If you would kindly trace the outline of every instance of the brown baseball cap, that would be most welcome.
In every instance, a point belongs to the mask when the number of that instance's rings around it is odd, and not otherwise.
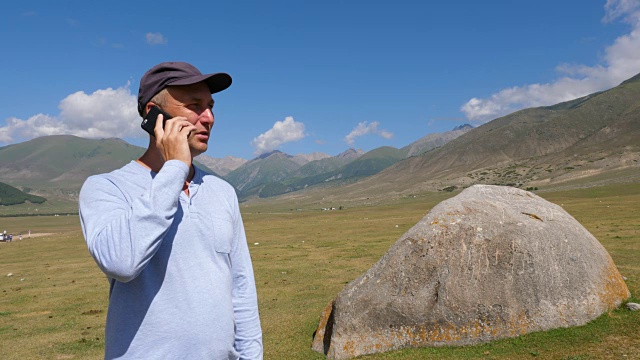
[[[212,94],[224,90],[230,86],[232,82],[231,76],[225,73],[203,74],[194,66],[185,62],[164,62],[155,66],[146,72],[141,78],[140,83],[138,97],[138,113],[143,117],[143,110],[147,103],[158,93],[166,87],[170,85],[189,85],[204,81],[206,82]]]

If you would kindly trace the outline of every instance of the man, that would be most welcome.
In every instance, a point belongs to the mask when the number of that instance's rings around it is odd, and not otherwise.
[[[234,189],[224,181],[193,166],[193,158],[207,150],[210,132],[214,122],[212,94],[230,87],[232,77],[223,73],[202,75],[193,65],[181,62],[160,63],[141,77],[138,99],[138,111],[143,118],[154,105],[174,117],[166,121],[159,116],[146,152],[138,159],[113,172],[89,177],[81,190],[79,204],[81,224],[89,251],[110,282],[110,298],[106,324],[105,359],[262,359],[262,341],[254,277],[245,234]]]

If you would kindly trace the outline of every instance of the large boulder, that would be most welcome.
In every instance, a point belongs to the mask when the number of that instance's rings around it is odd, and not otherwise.
[[[355,356],[409,347],[474,344],[548,329],[581,325],[618,306],[630,296],[629,290],[606,250],[586,229],[560,207],[526,191],[509,187],[475,185],[436,206],[417,224],[401,237],[370,270],[346,286],[322,313],[312,347],[332,359],[347,359]]]

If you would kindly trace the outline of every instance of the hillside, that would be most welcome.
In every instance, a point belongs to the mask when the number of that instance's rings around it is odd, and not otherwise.
[[[112,170],[121,166],[142,154],[143,149],[129,144],[119,139],[110,139],[92,140],[69,135],[56,135],[37,138],[29,141],[0,148],[0,180],[15,186],[27,186],[36,187],[49,186],[65,188],[79,188],[86,178],[91,175]]]
[[[447,132],[430,134],[400,149],[389,147],[380,147],[364,154],[353,149],[348,150],[338,156],[311,162],[298,169],[281,180],[265,177],[258,184],[240,189],[240,197],[244,199],[257,195],[261,197],[270,197],[286,193],[297,191],[318,185],[325,185],[338,186],[356,181],[363,178],[377,173],[409,156],[416,156],[432,150],[443,145],[473,129],[471,125],[466,124]],[[235,178],[226,178],[232,185],[237,186]]]
[[[363,155],[361,151],[350,149],[335,157],[309,163],[290,175],[286,180],[266,182],[261,189],[254,188],[242,194],[244,198],[253,195],[258,195],[262,197],[268,197],[309,188],[320,184],[324,185],[339,186],[343,184],[352,182],[377,173],[409,156],[416,156],[444,145],[474,128],[470,125],[466,124],[447,132],[430,134],[400,149],[389,147],[381,147],[370,151]]]
[[[43,196],[50,200],[57,199],[72,201],[76,198],[80,188],[87,177],[96,174],[112,171],[139,157],[145,149],[115,138],[107,139],[87,139],[69,135],[56,135],[37,138],[21,143],[0,147],[0,181],[21,189],[30,188],[33,195]],[[202,166],[206,171],[213,172],[206,167]]]
[[[406,152],[392,147],[385,146],[370,151],[352,161],[348,162],[335,170],[301,178],[291,178],[278,182],[266,183],[263,189],[255,189],[250,193],[244,193],[245,197],[256,194],[262,197],[269,197],[289,192],[301,190],[314,185],[331,183],[334,186],[344,183],[356,181],[361,178],[375,174],[406,157]]]
[[[247,162],[238,168],[230,172],[225,178],[229,182],[238,190],[241,192],[245,190],[271,182],[284,179],[299,168],[301,167],[297,162],[293,161],[293,157],[277,150],[264,154],[252,160]]]
[[[0,205],[6,206],[11,205],[22,204],[27,202],[39,204],[43,203],[47,200],[45,198],[29,194],[22,191],[14,187],[4,183],[0,182]]]
[[[360,150],[350,149],[334,157],[329,157],[325,153],[320,159],[303,164],[299,159],[300,155],[293,157],[277,151],[263,155],[243,165],[225,177],[239,192],[240,199],[247,199],[253,196],[270,197],[285,193],[297,191],[318,185],[324,185],[339,186],[343,184],[352,182],[377,173],[397,162],[409,156],[416,156],[439,147],[473,129],[471,125],[465,124],[450,131],[441,133],[430,134],[400,149],[384,146],[370,151],[365,154]],[[288,160],[303,166],[296,169],[293,164],[284,165],[281,160],[274,165],[274,161],[270,164],[263,163],[266,159],[270,159],[273,153],[284,154]],[[286,171],[273,171],[272,166],[282,169],[286,167]]]
[[[307,154],[298,154],[292,157],[292,160],[298,164],[302,166],[314,161],[318,161],[324,159],[331,158],[331,156],[327,154],[319,152],[313,152],[315,153]]]
[[[375,175],[333,191],[334,197],[354,196],[403,195],[454,187],[463,187],[478,183],[508,185],[526,188],[542,188],[580,182],[586,187],[590,181],[640,181],[640,76],[636,76],[609,90],[551,106],[525,109],[497,119],[471,130],[441,147],[426,153],[399,162]],[[620,174],[625,174],[625,179],[616,179]]]
[[[304,165],[291,175],[291,178],[304,178],[330,172],[339,168],[358,158],[365,153],[361,150],[356,150],[351,148],[336,156],[324,158],[319,160],[312,161]]]
[[[223,158],[215,158],[208,156],[204,154],[201,154],[194,159],[207,167],[212,170],[217,174],[223,176],[243,165],[247,160],[231,156],[227,156]]]
[[[443,146],[450,141],[464,134],[474,127],[470,125],[466,124],[455,128],[451,131],[440,133],[429,134],[401,149],[407,153],[407,156],[416,156],[422,154],[439,147]]]

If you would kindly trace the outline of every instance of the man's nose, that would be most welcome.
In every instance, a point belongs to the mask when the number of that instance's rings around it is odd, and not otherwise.
[[[213,124],[215,120],[214,121],[214,116],[212,111],[211,109],[207,109],[202,113],[200,115],[200,122]]]

